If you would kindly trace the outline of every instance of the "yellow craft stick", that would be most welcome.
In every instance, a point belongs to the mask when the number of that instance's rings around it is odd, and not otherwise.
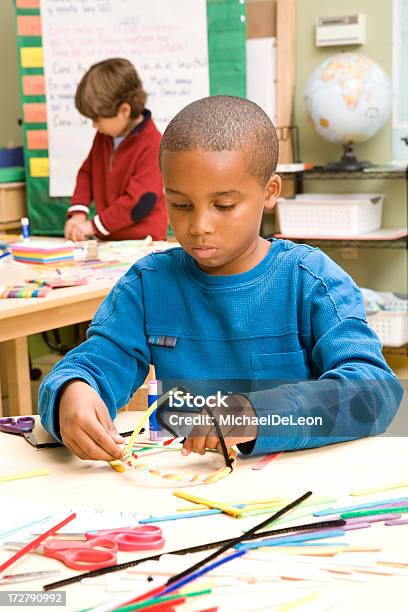
[[[407,482],[403,482],[391,485],[385,486],[375,487],[361,490],[350,493],[351,496],[358,496],[385,491],[391,490],[395,489],[408,487],[408,480]]]
[[[248,503],[244,501],[229,502],[228,505],[234,506],[239,505],[246,506],[238,510],[245,511],[273,508],[276,507],[281,507],[285,506],[287,502],[280,500],[267,503],[263,504],[253,503]],[[208,506],[203,504],[195,504],[192,506],[183,506],[178,508],[176,512],[191,512],[208,509]]]
[[[235,506],[241,504],[244,506],[254,506],[255,508],[260,505],[266,504],[270,507],[275,506],[285,506],[289,501],[280,497],[276,497],[273,499],[267,499],[253,500],[247,501],[242,499],[235,501],[228,502],[228,505]],[[202,504],[195,504],[188,506],[180,506],[180,508],[177,508],[177,512],[194,512],[194,510],[205,510],[209,507]]]
[[[320,596],[320,592],[315,592],[298,598],[287,604],[280,606],[276,609],[276,612],[287,612],[316,599]]]
[[[157,401],[154,401],[148,408],[144,413],[142,418],[138,424],[133,432],[124,448],[124,451],[130,449],[132,446],[133,442],[142,429],[157,406]],[[120,461],[113,461],[108,463],[114,470],[122,473],[125,469]]]
[[[156,410],[157,406],[157,399],[148,407],[144,414],[142,418],[136,427],[133,433],[130,437],[126,445],[125,444],[125,449],[128,450],[132,447],[133,442],[144,426],[147,422],[152,413]]]
[[[235,508],[232,506],[218,502],[214,502],[200,497],[193,496],[183,491],[174,491],[173,495],[182,499],[204,505],[208,508],[213,508],[221,510],[227,514],[236,517],[240,515],[242,511],[242,509]]]
[[[17,474],[12,474],[5,476],[0,476],[0,482],[5,482],[22,479],[43,476],[51,474],[49,469],[37,469],[39,470],[35,470],[28,472]]]
[[[378,552],[382,550],[380,547],[374,546],[373,547],[367,546],[346,546],[342,547],[338,546],[336,547],[308,547],[304,546],[300,547],[287,547],[283,546],[281,547],[275,546],[272,550],[283,552],[290,555],[311,556],[334,556],[337,554],[345,552],[349,553],[353,552],[357,553],[361,552],[365,553],[370,552]],[[270,547],[264,547],[256,550],[268,554],[268,549],[270,554]]]

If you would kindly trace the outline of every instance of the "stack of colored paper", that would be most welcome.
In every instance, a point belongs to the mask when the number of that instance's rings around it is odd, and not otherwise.
[[[12,253],[16,261],[34,264],[56,264],[60,265],[66,263],[74,263],[74,245],[70,242],[61,243],[50,241],[46,241],[34,240],[32,241],[22,242],[16,243],[11,246]]]

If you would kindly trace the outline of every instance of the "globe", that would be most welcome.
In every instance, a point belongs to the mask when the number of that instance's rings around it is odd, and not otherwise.
[[[358,162],[354,154],[353,143],[361,143],[373,137],[384,125],[390,114],[392,103],[392,88],[390,79],[378,63],[359,53],[341,53],[329,57],[312,72],[305,86],[304,97],[308,113],[318,134],[330,142],[343,144],[345,153],[340,161],[329,165],[330,170],[357,170],[370,165],[370,162]]]

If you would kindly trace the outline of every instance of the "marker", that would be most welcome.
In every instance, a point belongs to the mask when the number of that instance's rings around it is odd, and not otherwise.
[[[29,220],[27,217],[23,217],[22,219],[21,217],[21,233],[23,240],[28,240],[30,237],[30,225]]]
[[[162,428],[157,420],[156,411],[154,411],[149,418],[149,439],[153,441],[161,440],[166,437],[166,432]],[[148,384],[148,407],[158,400],[158,385],[157,380],[151,380]]]

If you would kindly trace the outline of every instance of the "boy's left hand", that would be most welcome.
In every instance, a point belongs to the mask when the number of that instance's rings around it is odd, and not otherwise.
[[[227,449],[235,445],[255,440],[258,434],[258,425],[254,424],[247,425],[240,422],[240,417],[245,416],[253,419],[256,415],[251,403],[245,396],[239,395],[230,395],[227,401],[229,408],[227,409],[223,407],[211,409],[219,425],[224,438]],[[202,425],[194,427],[183,444],[182,455],[186,456],[193,452],[204,455],[206,451],[215,449],[222,453],[221,445],[215,427]],[[231,422],[227,425],[222,425],[219,418],[221,414],[227,415],[231,415]],[[209,414],[204,411],[202,414]]]

